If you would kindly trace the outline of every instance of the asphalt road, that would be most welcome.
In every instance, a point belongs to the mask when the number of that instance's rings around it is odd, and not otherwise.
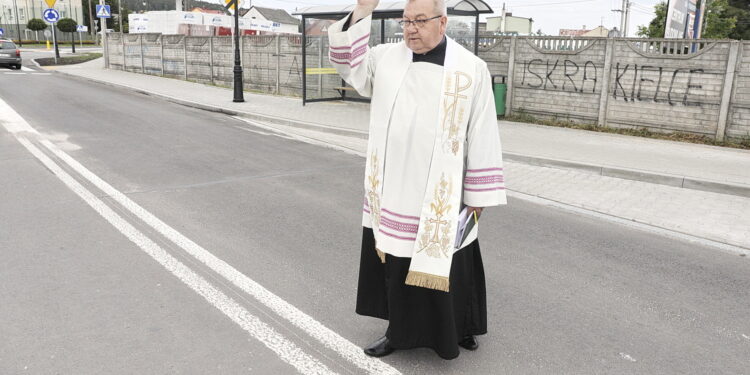
[[[227,116],[187,108],[150,97],[58,75],[21,74],[7,75],[0,69],[0,97],[42,135],[21,134],[125,221],[314,360],[337,373],[362,373],[362,369],[312,338],[305,327],[297,327],[171,242],[46,149],[39,139],[47,139],[103,180],[180,233],[342,337],[361,347],[382,335],[386,323],[353,314],[356,289],[364,159],[337,151],[279,137]],[[481,242],[487,275],[489,334],[479,338],[481,347],[476,353],[463,351],[457,360],[443,361],[428,349],[397,352],[382,360],[404,374],[516,374],[535,373],[598,374],[750,374],[750,264],[746,258],[515,198],[505,207],[490,209],[483,216]],[[295,373],[295,368],[142,250],[81,199],[7,131],[0,127],[0,333],[0,374],[260,373],[265,374]],[[0,113],[0,121],[8,121],[7,113]]]

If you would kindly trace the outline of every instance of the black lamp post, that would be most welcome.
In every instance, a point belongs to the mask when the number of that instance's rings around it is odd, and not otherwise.
[[[243,81],[243,76],[242,78],[243,70],[241,64],[241,58],[239,45],[240,41],[239,16],[239,0],[233,0],[228,5],[230,8],[234,4],[234,44],[235,48],[234,53],[234,69],[233,67],[234,89],[233,102],[244,102]]]

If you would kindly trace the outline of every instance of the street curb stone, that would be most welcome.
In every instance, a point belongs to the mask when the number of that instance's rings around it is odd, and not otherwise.
[[[504,152],[503,157],[508,160],[531,165],[571,169],[599,175],[702,191],[746,197],[750,198],[750,186],[719,181],[701,180],[690,177],[610,166],[585,163],[561,159],[548,158]],[[173,103],[193,108],[261,121],[268,123],[294,127],[344,136],[367,139],[368,133],[355,130],[335,127],[285,118],[263,115],[258,113],[238,111],[216,106],[199,103],[153,92],[149,92],[139,88],[89,77],[85,77],[61,71],[54,70],[53,73],[60,73],[72,78],[100,83],[108,86],[126,89],[137,93],[161,98]]]

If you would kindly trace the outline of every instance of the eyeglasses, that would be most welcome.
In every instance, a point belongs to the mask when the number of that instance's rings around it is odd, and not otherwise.
[[[398,22],[402,29],[406,29],[409,26],[414,26],[419,29],[419,28],[423,28],[427,22],[436,19],[443,17],[439,15],[431,18],[423,19],[410,20],[406,19],[402,19],[398,21]]]

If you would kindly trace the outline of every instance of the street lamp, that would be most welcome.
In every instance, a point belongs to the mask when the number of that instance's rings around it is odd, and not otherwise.
[[[227,2],[226,8],[229,9],[234,5],[234,61],[233,76],[234,80],[233,87],[233,102],[244,102],[243,81],[243,76],[242,78],[243,70],[241,64],[240,48],[239,47],[240,39],[239,35],[240,31],[239,26],[239,0],[231,0]]]
[[[17,31],[19,46],[22,46],[22,36],[20,30],[20,24],[18,12],[17,4],[16,0],[13,0],[15,16],[16,17],[16,21]]]

